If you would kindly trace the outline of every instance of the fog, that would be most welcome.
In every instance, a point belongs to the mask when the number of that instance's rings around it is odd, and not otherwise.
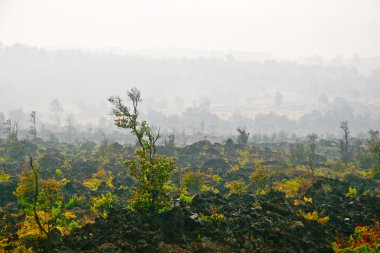
[[[380,127],[380,46],[380,6],[378,1],[369,1],[352,1],[280,1],[233,1],[153,1],[0,1],[0,110],[0,123],[8,119],[18,122],[20,130],[26,132],[29,127],[29,113],[35,109],[41,131],[63,132],[72,127],[80,131],[67,140],[90,138],[89,132],[102,131],[101,136],[112,135],[116,130],[112,123],[107,97],[117,95],[126,98],[126,90],[136,86],[142,93],[142,115],[153,125],[161,128],[163,132],[207,138],[236,135],[236,127],[246,128],[252,135],[271,137],[275,133],[284,136],[305,135],[311,132],[327,135],[337,135],[341,121],[348,121],[353,134],[357,135]],[[57,101],[60,109],[57,115]]]
[[[263,1],[257,0],[195,0],[191,1],[179,0],[77,0],[0,0],[0,39],[5,43],[25,43],[39,47],[96,49],[103,48],[120,48],[126,50],[161,48],[187,48],[213,50],[233,50],[268,53],[281,58],[294,58],[317,55],[330,59],[340,54],[345,57],[351,57],[354,53],[363,57],[380,56],[380,35],[378,31],[380,22],[380,2],[376,0],[333,0],[288,0],[284,1],[270,0]]]

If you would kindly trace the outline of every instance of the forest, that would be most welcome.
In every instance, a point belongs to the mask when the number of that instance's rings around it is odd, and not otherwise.
[[[20,138],[17,122],[3,119],[3,136],[0,140],[0,252],[171,252],[175,253],[196,252],[380,252],[380,138],[378,129],[367,129],[366,135],[352,135],[350,121],[336,121],[337,136],[322,136],[313,132],[302,136],[284,135],[280,138],[257,138],[244,127],[237,125],[235,135],[228,138],[220,136],[217,141],[212,141],[201,135],[193,142],[179,142],[175,133],[153,126],[141,116],[140,108],[143,101],[140,90],[133,88],[127,91],[127,97],[112,96],[105,98],[112,107],[113,124],[128,135],[132,142],[109,140],[106,135],[99,141],[72,138],[60,139],[53,134],[46,138],[41,138],[39,126],[36,122],[37,112],[30,113],[30,127],[25,137]]]

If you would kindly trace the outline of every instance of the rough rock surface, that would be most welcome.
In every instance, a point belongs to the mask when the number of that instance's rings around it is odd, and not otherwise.
[[[179,200],[171,210],[162,214],[154,214],[130,213],[124,206],[115,206],[110,212],[107,220],[99,219],[94,224],[90,224],[76,231],[68,237],[63,238],[59,251],[64,252],[169,252],[177,253],[192,252],[332,252],[332,243],[337,235],[346,235],[351,234],[357,224],[366,225],[380,219],[380,199],[369,196],[352,199],[346,196],[347,185],[337,180],[319,179],[308,190],[306,195],[312,198],[314,202],[299,206],[295,206],[280,192],[272,192],[265,196],[257,196],[249,194],[240,196],[234,195],[228,197],[208,192],[195,196],[191,204],[187,205]],[[321,216],[329,215],[330,219],[326,224],[320,224],[315,221],[307,221],[296,214],[299,209],[309,212],[317,210]],[[224,217],[214,222],[204,220],[200,217],[210,217],[214,211]]]

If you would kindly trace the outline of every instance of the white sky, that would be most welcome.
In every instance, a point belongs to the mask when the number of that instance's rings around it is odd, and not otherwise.
[[[188,48],[214,50],[237,50],[269,53],[275,56],[291,58],[302,56],[319,55],[326,58],[331,58],[340,55],[347,57],[357,54],[364,57],[371,56],[380,56],[380,0],[263,0],[257,1],[227,0],[118,0],[0,0],[0,41],[6,44],[19,43],[52,48],[105,48],[116,47],[128,50],[162,48]]]

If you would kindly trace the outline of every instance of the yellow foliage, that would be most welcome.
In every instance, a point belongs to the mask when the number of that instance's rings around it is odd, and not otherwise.
[[[262,164],[259,164],[255,166],[255,171],[251,174],[249,178],[252,183],[255,184],[261,184],[263,183],[271,177],[271,175],[270,171],[265,168]]]
[[[238,151],[238,156],[237,161],[240,167],[244,167],[248,165],[250,161],[250,154],[249,150],[238,150],[237,153]]]
[[[180,197],[185,203],[190,204],[194,198],[195,197],[188,193],[188,192],[186,188],[187,187],[183,187],[179,189],[180,195]]]
[[[305,213],[303,210],[299,210],[296,214],[304,218],[305,220],[310,222],[311,221],[318,221],[316,220],[320,217],[318,217],[318,211],[309,212]]]
[[[246,192],[248,187],[243,180],[239,179],[241,180],[237,180],[226,183],[225,186],[226,188],[230,189],[230,191],[229,195],[233,194],[237,194],[240,195],[245,192]]]
[[[312,198],[307,198],[309,197],[304,196],[304,203],[312,203]]]
[[[74,212],[69,211],[65,211],[63,215],[64,215],[65,218],[69,220],[70,219],[76,219],[77,218],[76,214],[72,213]]]
[[[218,214],[218,209],[215,207],[211,207],[211,215],[208,216],[202,213],[199,214],[201,219],[206,222],[219,223],[226,217],[223,214],[219,213]]]
[[[305,180],[301,177],[297,177],[290,180],[283,180],[283,182],[277,182],[273,183],[273,188],[276,190],[284,192],[287,198],[293,198],[298,196],[302,194],[302,188]]]
[[[19,214],[17,213],[12,213],[11,216],[13,218],[18,218],[19,216]]]
[[[70,166],[68,162],[68,161],[65,160],[63,164],[63,168],[68,169]]]
[[[365,190],[362,195],[363,196],[368,196],[370,192],[369,190]]]
[[[255,191],[256,195],[267,195],[269,193],[270,189],[269,185],[267,185],[263,188],[259,188]]]
[[[237,165],[232,165],[230,168],[230,172],[236,172],[240,170],[239,166]]]
[[[9,238],[6,236],[4,236],[0,234],[0,252],[5,252],[4,249],[9,246],[10,246]]]
[[[216,182],[216,183],[220,183],[222,179],[220,176],[215,174],[216,175],[211,175],[212,180]]]
[[[92,191],[97,191],[103,180],[110,189],[114,189],[115,188],[113,184],[114,175],[113,175],[112,171],[106,171],[102,165],[98,170],[97,172],[93,173],[91,178],[87,179],[83,182],[83,185],[88,188]]]
[[[102,182],[103,181],[97,178],[89,178],[91,179],[86,179],[83,183],[84,186],[88,188],[92,191],[97,191]]]
[[[302,216],[305,220],[310,221],[316,221],[320,224],[326,224],[330,219],[330,217],[328,215],[323,217],[319,217],[318,215],[318,211],[316,209],[314,212],[310,212],[306,213],[302,210],[299,210],[297,213],[298,216]]]
[[[326,224],[329,220],[330,219],[329,216],[325,216],[323,217],[319,217],[317,220],[318,223],[322,224]]]
[[[113,190],[115,187],[113,184],[113,181],[114,177],[112,171],[108,171],[107,175],[108,173],[108,175],[105,182],[106,182],[106,184],[109,188]]]
[[[102,194],[100,195],[102,196],[91,197],[92,202],[91,205],[90,209],[93,215],[94,215],[97,217],[102,216],[100,217],[107,218],[107,214],[106,210],[110,208],[117,199],[117,197],[116,195],[109,192],[108,191],[106,195]]]
[[[124,190],[128,189],[128,187],[123,185],[120,185],[118,188],[118,190]]]
[[[356,188],[353,188],[349,187],[348,193],[345,195],[348,197],[353,198],[357,196],[357,192]]]
[[[205,192],[210,191],[215,193],[219,193],[219,190],[217,189],[212,186],[208,186],[206,185],[204,183],[201,187],[200,191],[203,192]]]
[[[11,177],[10,175],[5,173],[3,169],[0,169],[0,182],[4,181],[8,181]]]
[[[29,239],[34,240],[44,238],[46,238],[46,236],[39,228],[36,222],[35,223],[34,215],[32,214],[27,214],[24,221],[19,223],[18,222],[19,229],[17,232],[18,237],[22,240]],[[37,211],[39,217],[42,225],[47,232],[49,228],[48,226],[49,222],[53,220],[53,216],[51,214],[44,211]]]
[[[106,172],[104,168],[105,167],[100,167],[97,172],[93,174],[93,177],[101,178],[105,178],[106,176]]]
[[[303,200],[296,199],[293,201],[293,205],[296,206],[301,205],[305,205],[307,203],[312,203],[312,198],[309,198],[305,196],[304,195]]]

